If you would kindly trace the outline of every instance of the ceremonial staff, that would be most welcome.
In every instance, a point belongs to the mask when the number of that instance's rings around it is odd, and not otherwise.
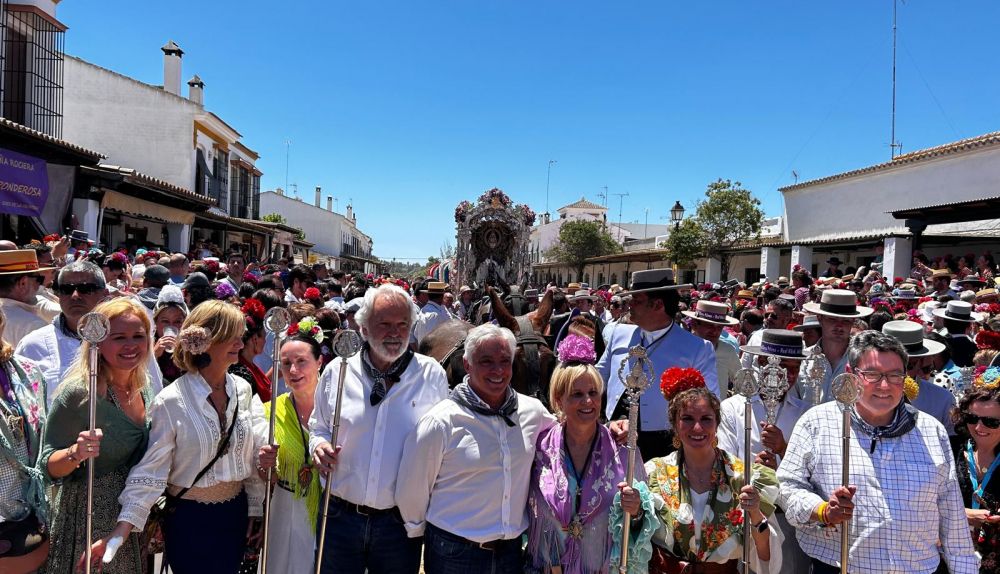
[[[281,343],[291,320],[290,315],[284,307],[274,307],[267,312],[264,318],[264,328],[274,336],[274,343],[272,357],[272,371],[270,391],[271,401],[268,436],[268,444],[274,447],[274,435],[276,420],[276,411],[277,385],[281,372],[279,359]],[[263,537],[260,555],[261,573],[267,573],[267,559],[272,493],[271,480],[274,471],[273,467],[267,470],[263,527]]]
[[[734,383],[734,390],[745,399],[744,410],[744,485],[751,485],[751,465],[753,461],[751,450],[752,416],[752,400],[761,388],[759,382],[751,369],[741,369],[737,374]],[[747,526],[752,522],[748,509],[743,509],[743,551],[742,556],[743,572],[749,572],[750,552],[750,530]]]
[[[831,391],[843,414],[842,427],[842,486],[846,488],[849,486],[850,474],[849,466],[851,425],[851,415],[860,396],[861,386],[859,378],[851,373],[843,373],[835,377],[831,385]],[[850,516],[841,525],[841,565],[840,569],[842,574],[847,574],[848,562]]]
[[[80,320],[78,331],[82,339],[89,343],[88,369],[89,373],[89,431],[92,439],[96,428],[96,409],[99,351],[99,344],[108,336],[110,329],[110,324],[107,317],[100,313],[93,312],[85,314]],[[85,573],[90,574],[92,570],[92,546],[90,542],[93,538],[93,505],[96,458],[88,458],[87,465],[86,526]]]
[[[654,376],[652,363],[647,355],[646,349],[640,345],[629,348],[629,353],[621,362],[618,372],[619,379],[623,381],[629,407],[628,451],[626,484],[631,488],[634,478],[636,451],[639,401],[641,396]],[[625,574],[627,569],[631,516],[630,512],[624,512],[619,569],[620,574]],[[626,377],[624,371],[629,367],[629,372]],[[629,360],[633,361],[630,368]]]
[[[802,362],[800,372],[798,379],[799,384],[807,393],[807,397],[802,397],[800,392],[800,398],[804,398],[810,401],[814,405],[822,404],[823,386],[830,371],[828,360],[817,345],[811,350],[809,354]]]
[[[344,383],[347,367],[347,359],[359,352],[362,346],[360,334],[352,330],[342,330],[335,335],[333,341],[333,350],[336,356],[340,358],[337,396],[332,424],[331,439],[331,444],[336,450],[338,438],[341,414],[341,408],[344,391]],[[319,574],[323,557],[329,503],[331,498],[332,472],[327,475],[322,504],[322,513],[315,567],[315,574]]]

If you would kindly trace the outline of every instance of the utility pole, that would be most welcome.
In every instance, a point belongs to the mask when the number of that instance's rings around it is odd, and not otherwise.
[[[546,197],[545,212],[548,216],[549,212],[549,192],[550,180],[551,168],[553,164],[557,163],[557,160],[550,159],[548,162],[547,170],[546,193]]]
[[[623,201],[624,197],[628,197],[630,193],[627,192],[623,193],[617,193],[611,194],[618,196],[620,200],[619,213],[618,222],[619,234],[618,232],[619,238],[619,242],[623,241],[622,235],[620,231],[621,229],[620,225],[622,220],[622,215]]]
[[[290,150],[291,140],[286,137],[285,142],[286,148],[286,159],[285,182],[285,191],[287,192],[289,188],[288,187],[289,168]]]
[[[647,207],[644,211],[645,211],[644,235],[643,239],[648,239],[648,217],[650,210],[651,209]]]
[[[901,151],[901,143],[896,141],[895,133],[896,111],[896,74],[897,44],[896,40],[897,34],[897,10],[898,0],[893,0],[892,46],[892,95],[891,118],[891,138],[890,140],[891,160],[895,158],[897,154],[897,149]]]

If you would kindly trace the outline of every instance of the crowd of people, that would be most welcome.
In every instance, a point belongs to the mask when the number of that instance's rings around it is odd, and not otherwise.
[[[440,281],[340,273],[320,265],[256,264],[244,253],[99,252],[82,237],[69,236],[23,245],[0,241],[0,500],[0,571],[66,573],[81,569],[89,548],[94,566],[106,572],[149,572],[158,553],[173,573],[312,572],[338,573],[611,572],[625,558],[629,573],[735,573],[748,545],[750,571],[761,573],[839,572],[842,529],[849,532],[848,570],[853,573],[1000,572],[1000,483],[992,479],[1000,449],[1000,308],[990,254],[930,260],[918,252],[909,277],[884,277],[877,257],[869,269],[844,269],[834,256],[818,279],[802,269],[772,280],[679,286],[669,268],[636,271],[626,286],[551,285],[507,294],[512,315],[545,316],[538,336],[559,361],[537,397],[515,392],[511,380],[526,360],[525,335],[499,325],[478,286],[450,286]],[[458,346],[464,376],[417,350],[441,324],[472,323]],[[845,372],[853,375],[860,395],[851,411],[849,482],[843,485],[842,412],[831,386]],[[630,354],[642,346],[654,376],[638,399],[638,415],[629,426]],[[91,312],[108,319],[109,335],[96,345],[80,334],[81,319]],[[337,358],[334,338],[347,329],[359,332],[364,342],[357,354]],[[748,377],[780,384],[779,395],[746,397],[739,392]],[[275,307],[286,308],[292,323],[282,334],[268,330],[264,316]],[[270,500],[266,564],[260,564],[265,498]],[[93,537],[86,534],[88,498],[93,504]],[[749,453],[745,448],[747,400],[750,408]],[[97,371],[96,396],[89,392],[89,374]],[[90,431],[91,400],[95,402],[97,429]],[[87,465],[94,467],[93,491],[87,487]],[[627,481],[630,456],[636,461],[633,482]],[[324,486],[333,494],[323,509]]]

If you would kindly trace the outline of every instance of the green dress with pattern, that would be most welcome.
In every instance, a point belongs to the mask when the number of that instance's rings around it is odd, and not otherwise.
[[[149,433],[149,419],[140,425],[131,420],[118,405],[113,396],[97,398],[96,425],[103,433],[100,455],[95,459],[95,481],[93,507],[93,541],[106,536],[115,528],[121,507],[118,501],[130,469],[140,461],[147,448]],[[87,472],[85,463],[68,475],[57,481],[57,493],[50,509],[51,522],[50,529],[52,543],[47,562],[40,571],[49,574],[69,574],[75,572],[77,562],[86,549],[86,512]],[[84,383],[61,385],[50,409],[43,441],[40,468],[46,469],[49,457],[57,450],[66,448],[75,442],[79,433],[89,428],[88,389]],[[110,574],[132,574],[145,572],[145,563],[139,542],[139,533],[133,532],[126,540],[111,563],[104,565],[103,572]],[[147,406],[152,402],[152,393],[147,384],[139,395]]]

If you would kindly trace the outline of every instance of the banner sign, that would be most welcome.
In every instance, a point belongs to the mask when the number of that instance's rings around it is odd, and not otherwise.
[[[35,217],[40,216],[48,197],[49,186],[46,162],[37,158],[0,148],[0,213],[5,213]]]

